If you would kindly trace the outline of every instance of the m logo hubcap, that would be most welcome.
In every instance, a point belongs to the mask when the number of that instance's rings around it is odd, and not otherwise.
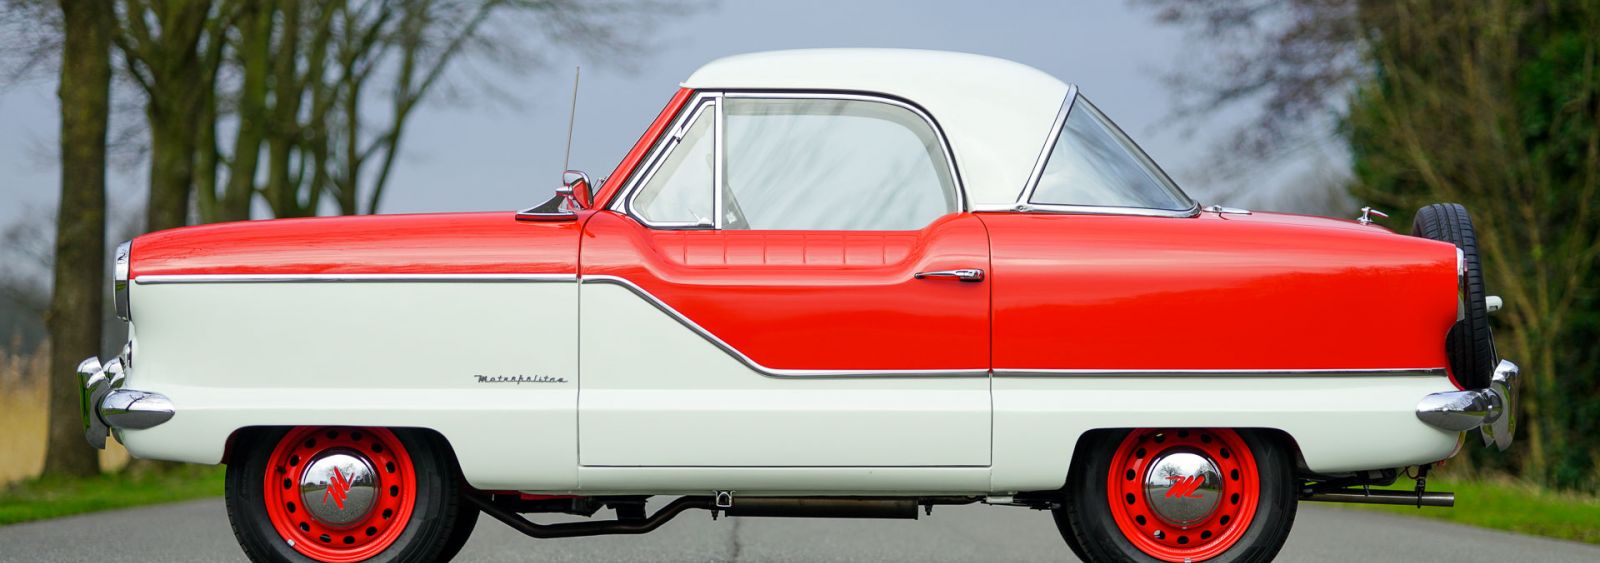
[[[1167,477],[1172,482],[1171,486],[1166,493],[1166,497],[1201,498],[1197,493],[1197,489],[1204,484],[1204,477],[1200,476],[1182,476],[1175,475]]]
[[[1150,464],[1144,480],[1145,498],[1154,516],[1166,523],[1182,529],[1202,523],[1215,512],[1221,500],[1223,483],[1221,472],[1213,461],[1198,451],[1181,448],[1163,452]]]
[[[378,474],[366,456],[354,450],[340,448],[323,452],[306,464],[300,479],[299,489],[302,505],[308,514],[322,524],[336,528],[352,525],[362,520],[372,510],[379,490]]]

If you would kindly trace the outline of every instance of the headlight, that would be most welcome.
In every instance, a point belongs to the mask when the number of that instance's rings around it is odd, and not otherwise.
[[[113,286],[115,314],[120,320],[131,321],[131,310],[129,298],[129,265],[130,259],[131,241],[122,242],[116,249],[114,261]]]

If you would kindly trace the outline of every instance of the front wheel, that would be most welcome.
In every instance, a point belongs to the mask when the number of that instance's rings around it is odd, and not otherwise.
[[[1089,561],[1166,562],[1208,561],[1239,562],[1271,561],[1286,540],[1297,508],[1292,455],[1281,444],[1260,433],[1219,429],[1141,429],[1097,433],[1078,452],[1087,459],[1076,460],[1067,485],[1067,501],[1054,513],[1058,529],[1081,557]]]
[[[437,438],[423,432],[351,427],[301,427],[263,431],[243,438],[227,467],[225,498],[230,522],[241,547],[252,561],[309,561],[344,563],[360,561],[421,562],[447,558],[460,547],[458,527],[476,521],[461,517],[460,478],[448,449]]]

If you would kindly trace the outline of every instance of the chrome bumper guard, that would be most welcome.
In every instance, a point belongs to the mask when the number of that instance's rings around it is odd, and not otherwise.
[[[1427,395],[1417,406],[1416,415],[1422,421],[1441,430],[1463,432],[1475,428],[1479,429],[1485,445],[1494,445],[1500,450],[1506,450],[1512,443],[1516,426],[1516,391],[1519,369],[1513,362],[1502,360],[1496,367],[1489,387],[1485,389],[1443,392]]]
[[[97,357],[89,357],[78,365],[77,375],[80,386],[80,414],[87,442],[96,449],[104,449],[109,429],[146,429],[162,424],[174,416],[175,410],[171,402],[166,396],[156,393],[123,388],[126,366],[131,363],[131,348],[125,347],[122,354],[103,364]]]

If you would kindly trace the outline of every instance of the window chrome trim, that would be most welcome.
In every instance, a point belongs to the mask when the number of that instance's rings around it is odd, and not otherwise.
[[[341,282],[415,282],[419,283],[442,282],[530,282],[537,283],[560,282],[577,282],[578,274],[364,274],[353,273],[349,274],[202,274],[146,275],[135,278],[134,282],[140,285],[210,283],[318,283]]]
[[[844,92],[813,90],[786,90],[782,91],[727,91],[723,93],[723,98],[764,99],[790,99],[858,101],[884,103],[905,109],[918,116],[930,129],[939,142],[947,170],[954,185],[956,197],[956,213],[968,211],[968,207],[964,182],[957,167],[953,151],[941,126],[930,114],[915,104],[888,95],[860,92]]]
[[[1353,376],[1368,377],[1442,377],[1447,375],[1444,367],[1434,368],[1366,368],[1344,369],[1172,369],[1150,370],[1096,369],[1024,369],[998,368],[993,370],[993,377],[1032,378],[1134,377],[1180,377],[1207,376],[1232,378]]]
[[[723,100],[730,98],[759,99],[793,99],[861,101],[884,103],[905,109],[922,119],[938,140],[956,194],[956,213],[970,211],[963,181],[952,148],[941,126],[933,116],[915,104],[888,95],[862,92],[841,92],[817,90],[751,90],[745,91],[732,90],[728,91],[701,91],[685,105],[692,109],[679,116],[666,134],[670,136],[670,142],[660,144],[652,150],[640,169],[644,173],[632,175],[619,191],[611,210],[626,214],[645,225],[658,229],[723,229],[725,221],[723,204],[725,157],[725,110]],[[706,103],[714,104],[713,206],[715,214],[712,226],[694,223],[651,223],[634,213],[632,200],[653,175],[703,109],[701,105]]]
[[[645,162],[643,173],[630,178],[613,208],[618,211],[651,228],[663,230],[703,230],[719,228],[720,223],[718,199],[720,195],[717,190],[720,178],[720,107],[721,93],[708,92],[695,95],[686,107],[691,108],[678,117],[672,128],[666,131],[667,138],[657,146]],[[688,131],[708,110],[711,111],[713,132],[712,145],[714,168],[712,173],[713,211],[712,224],[708,225],[700,222],[674,221],[652,222],[636,212],[633,201],[656,174],[674,149],[678,147]]]
[[[1178,187],[1177,192],[1190,202],[1190,208],[1182,210],[1174,210],[1120,206],[1106,206],[1036,203],[1032,199],[1048,163],[1049,157],[1059,140],[1070,112],[1079,97],[1079,88],[1075,85],[1071,85],[1056,116],[1046,140],[1019,197],[1010,206],[988,206],[984,211],[1007,211],[1076,214],[1117,215],[1188,218],[1198,216],[1201,210],[1201,205]],[[1167,174],[1146,154],[1145,158],[1164,178]],[[1115,123],[1111,123],[1123,137],[1128,137]],[[1144,149],[1128,138],[1142,154]]]
[[[770,368],[757,362],[721,339],[660,299],[625,278],[607,275],[586,275],[581,278],[580,284],[604,284],[622,287],[650,304],[750,369],[766,377],[786,379],[849,378],[975,378],[989,377],[990,371],[986,368],[906,370],[823,370]]]
[[[1043,143],[1041,151],[1037,157],[1033,167],[1016,201],[1011,207],[1016,210],[1025,211],[1026,204],[1031,198],[1042,176],[1043,170],[1047,164],[1050,155],[1064,128],[1065,121],[1072,107],[1078,96],[1079,88],[1075,85],[1070,85],[1046,138]]]

